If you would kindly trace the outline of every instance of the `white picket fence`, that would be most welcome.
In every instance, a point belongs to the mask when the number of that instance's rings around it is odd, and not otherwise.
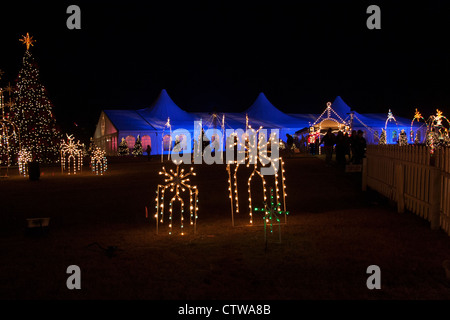
[[[410,211],[429,221],[433,230],[441,228],[450,235],[450,201],[448,196],[450,192],[450,148],[437,149],[432,156],[428,147],[412,145],[407,146],[389,145],[368,145],[363,167],[362,187],[364,191],[368,187],[374,190],[397,203],[398,212]]]
[[[450,236],[450,148],[446,148],[444,149],[439,149],[436,155],[436,167],[440,169],[441,173],[441,186],[440,209],[440,224],[443,230],[445,230]]]

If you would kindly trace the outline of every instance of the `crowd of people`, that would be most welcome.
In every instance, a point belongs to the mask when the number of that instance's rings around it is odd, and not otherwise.
[[[350,134],[340,131],[335,135],[330,128],[324,136],[320,139],[319,135],[315,133],[310,133],[307,137],[303,138],[299,141],[300,146],[304,146],[305,151],[312,155],[319,154],[319,146],[323,145],[321,154],[325,154],[326,165],[331,165],[333,154],[335,154],[335,160],[338,165],[355,164],[362,164],[362,160],[365,156],[366,148],[366,140],[364,137],[364,133],[362,130],[354,131]]]
[[[330,128],[319,143],[323,144],[323,148],[327,165],[331,164],[333,153],[335,153],[336,163],[343,166],[349,163],[356,164],[362,164],[362,160],[365,156],[366,146],[366,139],[364,138],[364,134],[362,130],[354,131],[349,135],[340,131],[335,135]]]

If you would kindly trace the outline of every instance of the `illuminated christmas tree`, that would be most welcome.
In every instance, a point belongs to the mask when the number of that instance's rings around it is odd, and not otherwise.
[[[416,144],[420,144],[421,142],[421,132],[418,130],[416,133],[414,143]]]
[[[30,151],[34,160],[45,163],[58,161],[59,147],[62,136],[61,132],[57,128],[56,121],[52,111],[52,104],[49,99],[45,88],[39,78],[39,71],[38,66],[29,50],[35,41],[28,34],[20,40],[27,46],[23,59],[23,64],[16,81],[16,86],[14,91],[15,103],[15,107],[13,111],[13,118],[19,129],[22,148]]]
[[[142,144],[140,138],[140,136],[138,136],[135,143],[134,147],[132,151],[132,153],[134,156],[138,156],[143,155],[143,149]]]
[[[130,150],[129,149],[126,141],[123,137],[122,140],[120,144],[119,145],[118,151],[120,156],[125,156],[129,155]]]
[[[399,146],[407,146],[408,144],[407,134],[406,133],[404,129],[402,129],[400,133],[398,142]]]
[[[386,145],[386,132],[383,128],[378,142],[379,145]]]

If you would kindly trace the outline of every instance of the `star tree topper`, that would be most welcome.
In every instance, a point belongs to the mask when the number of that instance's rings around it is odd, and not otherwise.
[[[26,45],[27,49],[27,51],[29,50],[30,46],[34,46],[34,44],[32,44],[36,42],[36,40],[33,40],[33,37],[30,37],[29,33],[27,33],[26,36],[22,36],[22,39],[18,39],[25,45]]]

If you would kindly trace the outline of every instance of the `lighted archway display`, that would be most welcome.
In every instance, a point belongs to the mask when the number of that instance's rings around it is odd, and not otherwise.
[[[415,114],[411,122],[410,137],[410,141],[415,143],[416,144],[421,143],[420,129],[424,126],[427,126],[427,122],[418,110],[416,107],[415,112]],[[413,127],[415,122],[419,123],[420,125],[421,121],[423,122],[415,132]]]

